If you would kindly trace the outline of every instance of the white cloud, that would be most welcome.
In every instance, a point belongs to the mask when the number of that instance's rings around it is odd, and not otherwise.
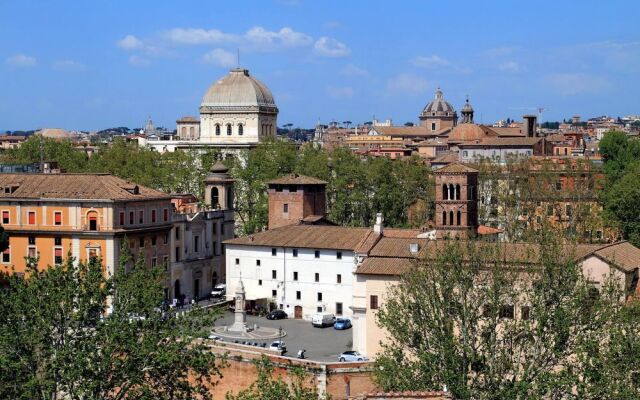
[[[321,37],[316,41],[314,45],[314,49],[315,53],[321,56],[330,57],[344,57],[349,55],[351,51],[345,44],[336,40],[332,38],[326,37]]]
[[[388,80],[387,84],[387,88],[389,91],[411,95],[423,94],[428,89],[429,85],[427,80],[419,76],[406,73],[402,73]]]
[[[131,55],[128,60],[131,65],[138,67],[145,67],[150,65],[150,60],[144,57],[137,55]]]
[[[37,58],[23,54],[18,54],[8,57],[6,60],[6,64],[12,67],[22,68],[23,67],[33,67],[37,65]]]
[[[304,46],[309,45],[312,41],[311,37],[303,33],[297,32],[288,27],[284,27],[277,31],[268,31],[261,27],[257,26],[252,28],[244,34],[244,39],[249,43],[258,47],[256,48],[264,51],[279,48],[286,48]]]
[[[168,31],[163,34],[163,38],[171,44],[180,45],[199,45],[214,44],[219,45],[226,44],[243,45],[250,46],[254,49],[260,51],[270,51],[285,48],[304,46],[312,44],[312,38],[304,33],[298,32],[289,27],[284,27],[277,31],[270,31],[260,26],[256,26],[241,35],[226,33],[216,29],[207,30],[199,28],[175,28]]]
[[[145,48],[144,42],[132,35],[128,35],[124,37],[124,38],[117,42],[117,46],[126,51],[140,50]]]
[[[326,90],[328,96],[329,96],[336,99],[345,99],[352,98],[355,94],[355,90],[351,87],[339,87],[329,86]]]
[[[174,28],[164,33],[163,37],[171,43],[176,44],[196,45],[203,44],[219,44],[233,41],[237,41],[238,37],[237,35],[227,34],[220,31],[221,30],[213,29],[207,30],[199,28],[189,28],[185,29],[181,28]]]
[[[217,48],[203,55],[203,61],[207,63],[213,64],[218,66],[226,68],[233,67],[236,63],[236,56],[232,53],[223,49]]]
[[[602,77],[581,73],[558,73],[545,76],[543,79],[544,83],[548,84],[557,93],[561,95],[573,95],[587,93],[598,93],[607,90],[611,85],[609,81]]]
[[[433,55],[429,56],[418,56],[411,60],[412,64],[417,67],[430,68],[434,68],[450,66],[451,62],[437,55]]]
[[[507,62],[500,64],[498,67],[499,70],[507,72],[518,72],[520,69],[520,65],[515,61],[507,61]]]
[[[347,64],[345,67],[340,70],[340,74],[347,76],[368,76],[369,72],[365,69],[359,67],[353,64]]]
[[[86,69],[85,65],[75,61],[71,60],[59,60],[54,62],[52,66],[56,70],[62,71],[77,72],[82,71]]]

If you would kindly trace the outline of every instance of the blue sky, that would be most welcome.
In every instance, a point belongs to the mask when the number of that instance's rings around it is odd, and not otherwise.
[[[604,114],[619,116],[640,113],[640,32],[637,17],[640,13],[639,1],[453,1],[310,1],[306,0],[220,1],[57,1],[1,0],[0,5],[0,129],[29,129],[45,127],[92,130],[115,126],[140,127],[149,115],[158,124],[173,128],[177,117],[196,114],[205,89],[236,64],[236,49],[240,48],[240,63],[271,88],[280,110],[279,125],[289,123],[311,128],[318,119],[360,122],[391,117],[397,124],[415,120],[438,86],[458,110],[468,94],[476,112],[476,121],[487,123],[532,112],[532,107],[546,107],[542,120],[558,120],[576,114],[586,117]]]

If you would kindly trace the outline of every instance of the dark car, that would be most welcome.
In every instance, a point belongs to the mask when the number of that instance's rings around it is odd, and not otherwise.
[[[287,313],[282,310],[274,310],[267,314],[266,318],[270,320],[274,320],[285,319],[287,318]]]

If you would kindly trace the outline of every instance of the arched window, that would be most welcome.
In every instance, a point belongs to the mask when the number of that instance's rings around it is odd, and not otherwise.
[[[446,211],[443,211],[442,214],[442,225],[447,225],[447,215]]]
[[[461,225],[461,211],[457,211],[457,221],[456,221],[458,226]]]
[[[189,130],[190,138],[193,139],[194,139],[194,127],[190,127]]]
[[[96,211],[90,211],[87,215],[88,226],[88,230],[93,231],[97,231],[98,229],[98,215]]]
[[[243,135],[243,124],[239,124],[238,127],[238,133],[239,135]]]
[[[460,195],[461,197],[460,192],[461,188],[459,184],[456,184],[456,188],[455,186],[456,192],[456,198],[455,198],[456,200],[460,200]]]
[[[449,199],[449,195],[448,186],[445,184],[444,183],[442,188],[443,194],[443,200],[447,200]]]
[[[221,131],[220,124],[215,124],[215,133],[218,137],[221,133]]]
[[[455,188],[453,184],[449,184],[449,198],[450,200],[454,200],[456,199],[455,192]]]
[[[181,127],[181,136],[184,138],[186,135],[186,127]]]
[[[449,225],[454,225],[454,215],[453,211],[449,211]]]
[[[232,126],[231,124],[227,124],[226,127],[227,135],[232,135]]]
[[[233,187],[229,186],[226,191],[226,197],[227,209],[233,209],[234,201],[234,196]]]
[[[219,192],[217,187],[213,187],[211,190],[211,206],[215,208],[219,208]]]

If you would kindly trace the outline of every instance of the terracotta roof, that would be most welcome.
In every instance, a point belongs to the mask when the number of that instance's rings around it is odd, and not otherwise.
[[[516,127],[490,127],[491,130],[496,133],[501,137],[526,137],[526,133],[522,131],[522,128]]]
[[[356,273],[359,274],[382,275],[391,275],[389,276],[401,275],[409,271],[414,262],[414,259],[404,258],[374,257],[367,257],[357,268]]]
[[[439,399],[452,399],[451,395],[447,392],[439,391],[404,391],[400,392],[374,392],[365,394],[359,397],[355,397],[356,400],[372,400],[395,399],[409,400],[432,399],[438,400]]]
[[[418,249],[419,251],[425,247],[428,243],[430,239],[422,238],[398,238],[382,237],[369,252],[370,257],[398,257],[411,258],[417,256],[418,253],[414,254],[410,252],[410,244],[418,244]]]
[[[15,190],[8,194],[4,190],[0,191],[0,198],[21,199],[76,199],[99,200],[118,200],[129,201],[153,199],[170,199],[170,195],[144,186],[139,186],[109,174],[91,174],[87,173],[77,174],[56,174],[22,173],[12,174],[4,173],[0,175],[0,187],[14,186]]]
[[[442,134],[451,129],[449,128],[445,128],[437,131],[433,131],[429,130],[426,126],[414,126],[410,127],[404,126],[375,126],[370,129],[382,135],[406,137],[434,137]]]
[[[497,147],[502,146],[532,146],[536,144],[544,138],[540,137],[492,137],[490,138],[488,137],[478,141],[471,141],[460,143],[458,147],[474,147],[493,146]]]
[[[459,156],[458,152],[449,152],[438,156],[434,158],[431,162],[433,164],[447,164],[456,162],[459,160]]]
[[[417,229],[395,228],[389,228],[385,227],[383,231],[383,236],[393,238],[417,238],[419,234],[425,233],[421,229]]]
[[[480,235],[490,235],[502,233],[504,231],[501,229],[487,226],[483,225],[479,225],[477,229],[477,233]]]
[[[319,225],[290,225],[250,235],[224,241],[225,244],[234,245],[266,246],[277,247],[302,248],[327,249],[350,250],[354,251],[362,246],[372,232],[371,228],[362,228]]]
[[[316,178],[307,176],[294,174],[283,176],[267,182],[268,185],[277,184],[287,185],[291,184],[310,185],[308,184],[315,185],[326,185],[327,182]]]
[[[497,133],[485,126],[472,123],[463,123],[454,127],[448,136],[448,142],[464,142],[474,140],[481,140],[487,137],[492,136],[497,136]]]
[[[615,265],[619,268],[626,272],[630,272],[640,267],[640,249],[628,242],[625,241],[612,244],[604,247],[593,253],[608,262]]]
[[[438,174],[443,173],[478,173],[479,171],[475,169],[466,166],[460,163],[455,162],[457,163],[452,163],[445,166],[435,171],[434,173]]]

